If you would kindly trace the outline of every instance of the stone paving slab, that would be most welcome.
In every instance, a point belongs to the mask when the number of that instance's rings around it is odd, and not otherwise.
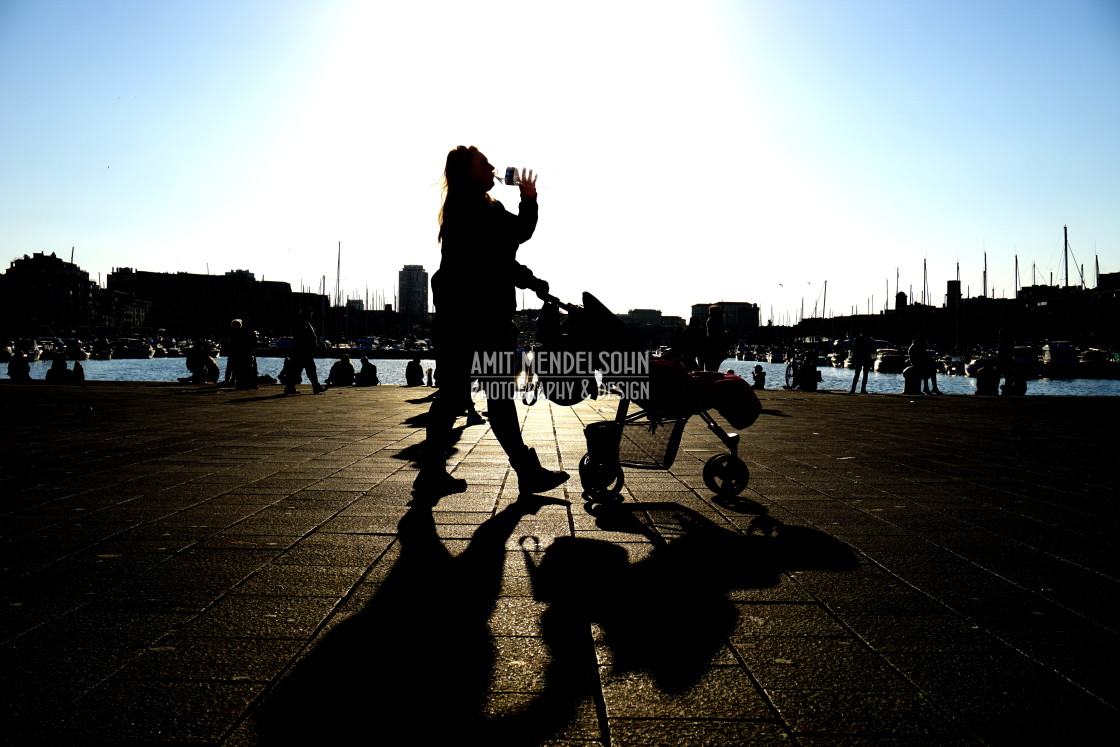
[[[18,385],[0,381],[4,433],[0,469],[0,653],[6,744],[387,744],[632,745],[1087,744],[1116,723],[1120,572],[1114,467],[1120,400],[1105,398],[918,397],[777,391],[763,393],[764,414],[743,436],[751,486],[735,499],[715,497],[703,484],[703,462],[726,448],[694,417],[671,470],[628,470],[619,505],[586,504],[577,475],[585,424],[612,417],[615,401],[522,408],[524,432],[547,466],[565,468],[574,478],[546,496],[518,499],[515,479],[488,427],[461,428],[452,462],[471,487],[432,506],[410,505],[410,488],[430,390],[382,387],[283,397],[272,386],[253,391],[160,384]]]

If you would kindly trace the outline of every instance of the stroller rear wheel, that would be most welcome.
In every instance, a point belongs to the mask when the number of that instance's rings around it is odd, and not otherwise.
[[[737,495],[745,489],[749,481],[749,470],[745,462],[731,454],[720,454],[713,457],[706,462],[703,471],[703,479],[708,488],[718,495],[725,496]]]
[[[582,485],[587,496],[594,500],[609,500],[619,495],[624,483],[624,474],[620,465],[594,461],[589,454],[584,454],[579,463],[579,472]]]

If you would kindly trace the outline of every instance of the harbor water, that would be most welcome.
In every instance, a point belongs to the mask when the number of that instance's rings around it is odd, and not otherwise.
[[[189,377],[184,356],[145,359],[82,360],[86,380],[100,381],[175,382],[181,377]],[[409,361],[405,359],[371,359],[371,363],[377,366],[379,379],[383,385],[405,385],[405,368]],[[272,357],[259,357],[257,361],[259,374],[278,378],[284,359]],[[337,358],[315,358],[316,367],[320,381],[325,381]],[[45,361],[39,361],[31,364],[31,379],[43,379],[51,364]],[[225,374],[227,359],[218,357],[217,362],[223,379]],[[421,359],[422,369],[435,368],[435,361],[431,359]],[[355,361],[355,369],[360,368],[360,363]],[[73,362],[68,362],[68,367],[73,369]]]
[[[170,358],[106,360],[83,360],[86,380],[97,381],[173,382],[188,375],[183,357]],[[1028,382],[1027,395],[1060,396],[1120,396],[1120,379],[1035,379]],[[721,364],[720,371],[732,370],[749,381],[755,365],[761,365],[767,375],[766,389],[781,390],[785,382],[785,364],[737,360],[729,358]],[[403,359],[370,359],[377,367],[382,385],[405,385],[404,371],[408,361]],[[846,391],[851,387],[853,371],[843,368],[821,367],[820,389]],[[868,376],[868,391],[874,393],[902,393],[904,388],[902,374],[873,373]],[[967,395],[975,393],[975,379],[970,377],[937,375],[938,387],[943,394]],[[280,358],[258,358],[258,368],[262,375],[278,376],[282,363]],[[40,361],[31,364],[32,379],[44,379],[50,362]],[[325,380],[335,359],[319,358],[316,362],[320,380]],[[423,369],[435,368],[435,360],[421,359]],[[224,377],[226,359],[217,359]]]
[[[1120,396],[1120,380],[1083,378],[1079,379],[1030,379],[1027,384],[1027,395],[1062,396]],[[732,370],[750,382],[755,365],[761,365],[767,376],[766,389],[781,389],[785,383],[786,364],[728,359],[721,364],[721,371]],[[819,369],[822,380],[818,385],[819,389],[847,391],[851,389],[854,370],[823,366]],[[938,374],[937,387],[943,394],[962,395],[972,395],[976,393],[976,378],[959,375],[954,376]],[[904,389],[903,375],[871,372],[867,380],[867,391],[871,393],[902,393]]]

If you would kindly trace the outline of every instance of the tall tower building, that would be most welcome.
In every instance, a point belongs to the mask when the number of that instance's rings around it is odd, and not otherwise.
[[[427,327],[429,322],[428,307],[429,307],[428,294],[429,283],[428,274],[422,265],[405,265],[398,275],[398,311],[404,324],[405,331],[409,333],[413,332],[415,328]]]

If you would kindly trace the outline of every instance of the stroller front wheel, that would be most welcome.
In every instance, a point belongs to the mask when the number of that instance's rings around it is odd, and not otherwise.
[[[620,465],[594,461],[589,454],[584,454],[579,463],[579,472],[582,485],[587,496],[594,500],[604,500],[612,498],[619,494],[624,484],[624,474]]]
[[[718,495],[725,496],[737,495],[745,489],[749,481],[749,470],[745,462],[732,454],[720,454],[708,460],[705,464],[703,471],[703,479],[708,488]]]

